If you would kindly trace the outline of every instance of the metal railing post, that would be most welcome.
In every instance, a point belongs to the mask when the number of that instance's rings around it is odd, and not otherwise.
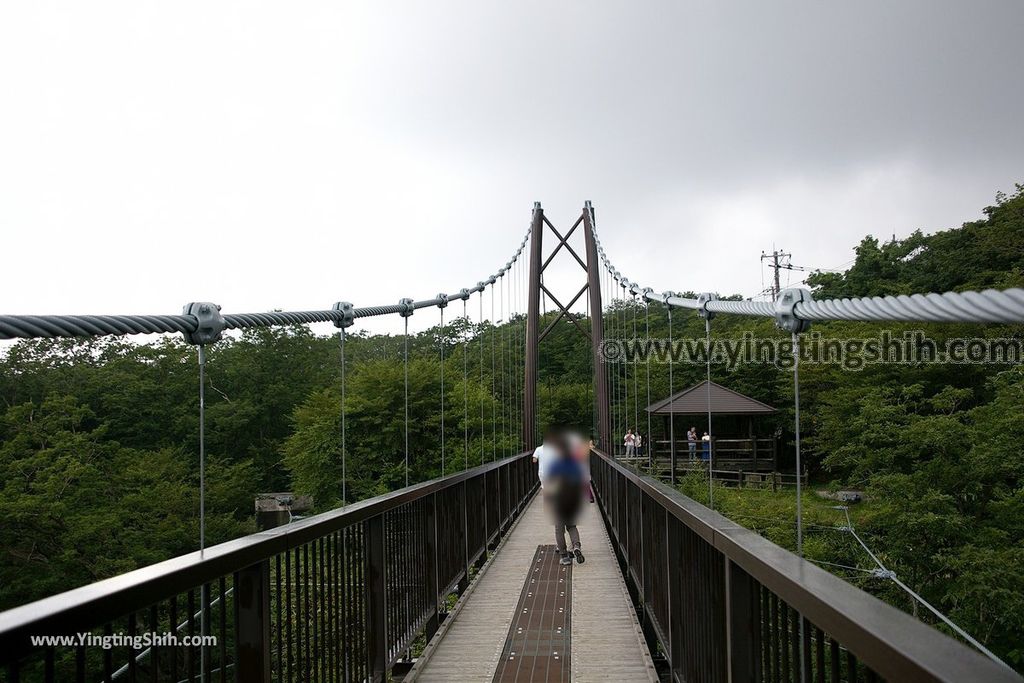
[[[463,573],[458,585],[458,591],[461,596],[468,587],[470,574],[469,526],[468,509],[468,479],[460,483],[461,491],[461,518],[463,526]]]
[[[760,680],[759,607],[754,585],[750,576],[727,557],[723,557],[725,578],[726,612],[726,631],[729,680],[734,682]]]
[[[425,559],[427,570],[427,585],[432,603],[430,608],[431,612],[425,628],[426,639],[428,642],[437,630],[439,623],[439,594],[440,590],[438,574],[437,544],[437,494],[433,493],[426,499],[425,504],[424,530],[425,536]]]
[[[234,579],[235,615],[235,660],[238,681],[262,681],[266,683],[271,681],[270,560],[263,560],[235,573]]]
[[[385,681],[387,673],[387,637],[386,606],[387,602],[385,572],[385,530],[383,513],[365,520],[365,573],[367,630],[366,637],[369,674],[372,681]]]

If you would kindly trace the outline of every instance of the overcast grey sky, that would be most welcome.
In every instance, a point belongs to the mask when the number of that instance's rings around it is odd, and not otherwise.
[[[366,306],[472,285],[504,264],[528,225],[533,200],[540,200],[556,225],[570,225],[586,198],[594,202],[604,247],[625,275],[654,287],[755,295],[763,286],[759,254],[777,244],[792,252],[794,264],[833,268],[853,259],[852,248],[866,232],[885,237],[957,226],[1024,178],[1023,2],[1016,0],[960,2],[327,2],[10,2],[0,5],[0,219],[5,255],[0,273],[1,311],[8,313],[176,313],[187,300],[211,300],[230,312],[322,308],[341,298]],[[565,265],[550,280],[568,299],[580,278]],[[436,314],[420,312],[413,327],[436,323]],[[370,329],[395,330],[394,322],[373,321]]]

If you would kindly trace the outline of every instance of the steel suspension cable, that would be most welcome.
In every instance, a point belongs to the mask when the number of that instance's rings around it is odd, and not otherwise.
[[[805,299],[794,304],[793,311],[797,318],[808,321],[835,320],[953,322],[999,322],[1016,323],[1024,321],[1024,288],[1000,290],[931,293],[824,300]],[[0,339],[28,338],[82,337],[179,332],[192,335],[199,329],[199,321],[194,315],[178,315],[0,315]],[[222,317],[224,329],[241,329],[321,322],[338,322],[342,315],[336,310],[227,314]],[[775,318],[775,305],[771,302],[718,300],[706,303],[709,312]],[[354,308],[354,318],[396,314],[405,310],[399,304]],[[672,296],[667,302],[670,306],[698,310],[698,300]],[[415,301],[413,309],[438,305],[438,300]],[[616,272],[600,247],[601,261],[609,272]],[[656,301],[661,299],[648,292],[646,297]],[[641,291],[639,285],[631,283],[636,293]],[[468,290],[470,294],[480,290],[479,286]],[[516,258],[523,252],[520,245]]]
[[[512,348],[514,357],[513,363],[514,403],[515,416],[514,421],[514,436],[517,452],[523,452],[522,434],[523,408],[522,390],[523,379],[520,373],[515,370],[521,366],[523,350],[520,345],[521,341],[518,318],[521,310],[520,305],[520,296],[522,284],[521,265],[517,261],[514,272],[515,282],[513,289],[515,305],[514,323],[512,328],[513,338]]]
[[[635,355],[631,359],[633,383],[633,408],[635,439],[639,436],[638,385],[638,380],[635,361]],[[637,306],[636,295],[632,294],[631,307],[633,313],[631,346],[635,352],[637,341]],[[641,441],[639,446],[643,447],[643,442]]]
[[[613,364],[606,358],[604,361],[607,375],[609,410],[612,433],[609,448],[611,453],[616,453],[618,426],[614,397],[615,393],[614,375],[612,369]],[[608,273],[605,278],[605,288],[607,296],[606,319],[606,336],[614,344],[614,327],[612,323],[613,298],[610,283],[612,274]]]
[[[622,390],[622,413],[623,417],[624,435],[629,429],[629,363],[624,354],[620,354],[622,370],[622,375],[620,379],[620,386]],[[626,325],[627,315],[625,307],[626,302],[625,297],[625,288],[624,283],[620,281],[619,285],[622,290],[620,299],[621,305],[622,322],[620,326],[620,347],[624,347],[627,331]],[[634,456],[635,454],[635,432],[634,434]]]
[[[792,337],[794,356],[793,376],[794,380],[794,411],[795,445],[796,489],[796,539],[798,556],[803,557],[803,531],[802,508],[802,473],[801,450],[800,408],[799,389],[799,373],[800,339],[799,333],[793,332]]]
[[[593,441],[597,442],[597,409],[595,397],[595,387],[594,387],[597,368],[595,367],[596,361],[592,352],[588,356],[588,364],[590,372],[590,382],[588,382],[588,399],[591,409],[591,422],[590,429],[588,433]],[[592,314],[591,305],[591,292],[588,284],[586,295],[586,310],[588,314],[591,334],[592,338],[595,333],[595,325]]]
[[[674,362],[673,355],[673,331],[672,308],[666,304],[668,316],[669,365],[669,428],[670,450],[670,461],[671,473],[670,480],[674,487],[676,483],[676,442],[674,434],[675,419],[674,418],[674,381],[673,368]]]
[[[464,398],[464,468],[468,470],[469,440],[468,389],[468,356],[469,334],[470,322],[467,309],[467,300],[463,298],[463,316],[464,320],[463,335],[463,362],[464,376],[463,380]]]
[[[408,358],[408,317],[403,317],[404,325],[404,333],[403,337],[404,347],[404,361],[404,448],[405,476],[405,486],[409,487],[409,378],[408,369],[409,365]]]
[[[484,366],[483,331],[483,292],[481,289],[479,301],[479,326],[477,335],[479,351],[479,378],[480,396],[479,400],[480,408],[480,465],[484,462],[485,425],[484,402],[485,387],[484,382],[484,374],[483,370]]]
[[[621,438],[624,433],[622,422],[622,407],[619,398],[621,387],[618,364],[613,362],[610,366],[612,374],[612,397],[614,409],[614,420],[616,428],[615,440],[616,446],[622,446]],[[619,332],[617,324],[618,317],[617,312],[617,290],[614,276],[610,273],[609,280],[609,289],[612,300],[612,306],[610,310],[610,322],[613,332],[613,339],[617,345],[619,341]]]
[[[608,406],[610,425],[612,433],[610,437],[612,442],[606,445],[610,454],[615,455],[616,434],[618,430],[613,397],[614,393],[614,383],[611,368],[612,364],[606,357],[602,359],[608,390]],[[602,299],[602,316],[604,320],[605,340],[614,344],[614,333],[611,321],[612,302],[611,297],[611,289],[608,285],[611,277],[610,272],[605,272],[602,278],[602,288],[604,292]]]
[[[501,416],[502,428],[503,449],[504,451],[504,444],[507,440],[508,421],[507,412],[508,405],[506,392],[505,343],[506,330],[505,309],[505,294],[506,284],[503,274],[500,278],[499,300],[500,304],[499,309],[499,314],[501,321],[499,344],[500,355],[499,358],[499,369],[501,377],[501,396],[502,412]]]
[[[345,327],[339,328],[339,340],[341,383],[341,453],[342,475],[342,506],[347,505],[347,479],[346,462],[347,448],[346,439],[347,435],[346,414],[346,355],[345,348],[346,336]]]
[[[645,297],[645,322],[646,328],[645,333],[647,354],[646,355],[646,401],[648,406],[651,406],[650,369],[650,357],[652,350],[650,343],[650,302]],[[652,415],[650,410],[647,410],[647,444],[648,452],[649,470],[653,472],[653,452]]]
[[[955,632],[986,656],[995,662],[1013,671],[1010,666],[926,600],[897,577],[895,572],[887,568],[856,532],[849,514],[848,507],[842,506],[847,522],[846,529],[871,558],[878,569],[869,572],[876,577],[890,580],[923,606]]]
[[[495,357],[495,332],[497,331],[495,325],[495,307],[494,294],[495,290],[493,282],[490,289],[491,296],[490,309],[490,325],[491,329],[489,334],[491,351],[491,389],[489,400],[491,406],[492,428],[492,461],[496,460],[497,450],[497,445],[496,438],[497,434],[496,425],[496,418],[497,410],[495,398],[496,392]]]
[[[711,317],[705,317],[706,347],[706,384],[708,439],[708,480],[709,508],[714,510],[714,490],[713,486],[714,472],[713,466],[715,455],[714,435],[712,429],[711,369]]]
[[[798,319],[806,321],[847,320],[870,322],[894,321],[917,322],[1000,322],[1015,323],[1024,321],[1024,288],[1011,288],[1003,290],[988,289],[981,291],[949,292],[818,300],[804,299],[795,303],[792,312]],[[777,315],[774,302],[716,300],[705,303],[706,308],[709,312],[773,318]],[[702,304],[696,299],[671,296],[667,303],[674,307],[699,310]],[[598,250],[603,264],[610,273],[616,271],[600,246]],[[595,224],[592,229],[596,242],[600,244]],[[653,300],[662,300],[650,292],[644,295]],[[632,283],[637,292],[642,291],[639,285]]]
[[[445,413],[444,386],[445,376],[444,372],[445,366],[445,339],[444,316],[444,307],[440,309],[440,384],[440,430],[441,452],[441,461],[442,467],[441,472],[442,478],[445,474],[446,457],[445,446]]]
[[[205,553],[206,504],[205,497],[206,488],[205,473],[205,374],[206,361],[205,345],[200,344],[198,348],[199,382],[199,402],[200,422],[199,426],[200,456],[199,468],[200,480],[199,492],[200,496],[200,554]],[[205,638],[207,631],[207,620],[205,612],[200,618],[200,635]],[[203,584],[201,591],[201,598],[204,604],[209,604],[209,584]],[[207,663],[207,653],[204,647],[201,658],[200,669],[204,669]]]
[[[200,551],[205,551],[205,533],[206,517],[205,492],[206,488],[205,475],[205,461],[206,457],[205,442],[205,388],[206,352],[205,345],[198,345],[199,398],[199,471],[200,483],[199,487],[200,527]]]

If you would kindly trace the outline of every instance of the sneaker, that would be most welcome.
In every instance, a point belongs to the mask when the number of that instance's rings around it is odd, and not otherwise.
[[[573,550],[573,553],[578,564],[582,564],[585,562],[585,558],[580,547]]]
[[[561,557],[560,561],[560,565],[571,565],[573,562],[573,555],[568,553]]]

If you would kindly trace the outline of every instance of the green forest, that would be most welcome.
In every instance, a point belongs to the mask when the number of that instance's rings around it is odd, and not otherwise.
[[[868,501],[852,510],[858,530],[877,553],[906,583],[1020,671],[1024,664],[1024,367],[1012,364],[875,363],[859,369],[809,363],[800,365],[803,453],[814,488],[864,490]],[[175,335],[144,344],[125,339],[21,341],[6,348],[0,360],[0,610],[194,550],[198,547],[198,381],[196,349]],[[206,371],[207,539],[214,544],[255,531],[252,502],[259,492],[288,491],[312,495],[319,510],[380,494],[402,486],[405,480],[404,337],[360,332],[358,320],[345,339],[345,478],[342,474],[342,363],[338,336],[317,334],[302,326],[248,331],[210,346]],[[461,301],[446,308],[446,322],[409,337],[409,480],[417,482],[518,451],[525,318],[520,313],[498,326],[477,317],[475,296],[465,318]],[[855,248],[856,261],[844,273],[816,272],[809,280],[815,299],[1024,286],[1024,186],[998,196],[979,221],[887,242],[866,236]],[[590,432],[593,424],[592,360],[587,339],[568,321],[560,322],[540,347],[540,424],[565,424]],[[713,380],[779,408],[772,428],[782,429],[784,463],[792,467],[793,371],[766,362],[712,367]],[[792,491],[722,489],[715,502],[724,513],[791,548],[794,544]],[[808,493],[807,555],[817,561],[871,568],[861,549],[834,528],[841,514]],[[627,300],[607,302],[606,330],[610,336],[668,338],[669,319],[663,306]],[[644,420],[648,367],[617,365],[612,370],[618,397],[616,430]],[[923,324],[912,327],[939,341],[970,337],[1021,338],[1024,326]],[[784,339],[771,320],[721,316],[712,321],[713,336],[739,339],[743,334]],[[901,337],[907,326],[835,322],[812,327],[825,338],[876,338],[884,328]],[[915,609],[906,596],[887,582],[849,573],[850,580],[909,612]],[[676,312],[672,320],[674,339],[704,339],[704,321],[692,313]],[[671,388],[678,390],[704,379],[704,365],[674,365]],[[669,366],[649,365],[652,401],[670,394]],[[699,500],[706,485],[688,477],[679,487]]]

